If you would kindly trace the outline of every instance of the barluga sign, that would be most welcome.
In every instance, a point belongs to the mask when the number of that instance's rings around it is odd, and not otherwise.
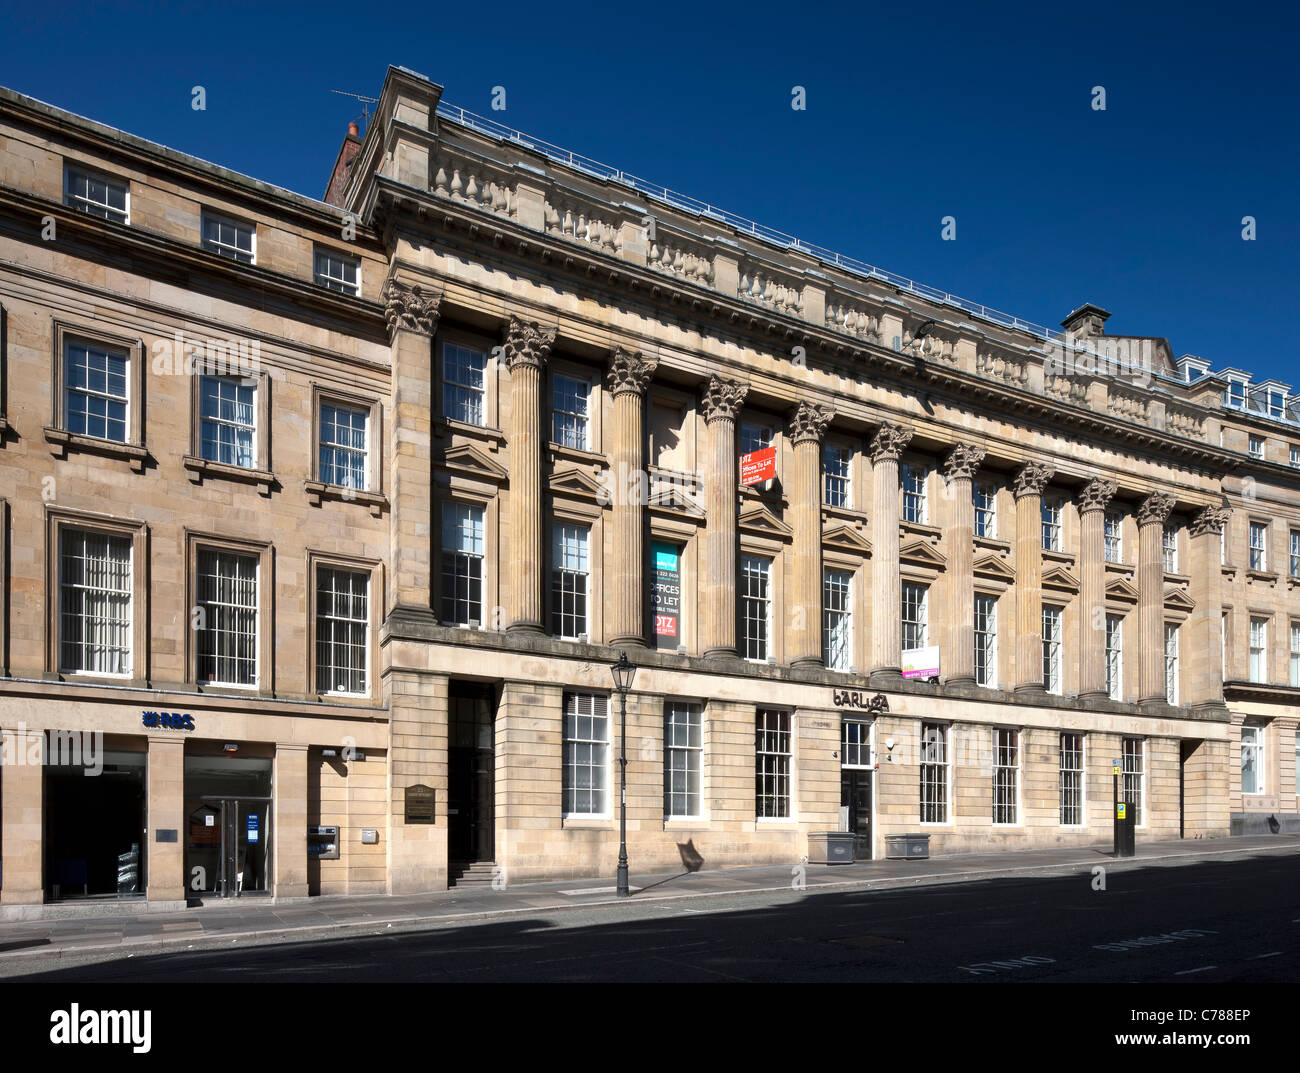
[[[866,691],[835,688],[833,692],[833,703],[837,708],[874,714],[889,711],[889,707],[887,697],[881,693],[870,697]]]

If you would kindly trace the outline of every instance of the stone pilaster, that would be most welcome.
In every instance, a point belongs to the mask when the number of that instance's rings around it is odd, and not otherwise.
[[[151,903],[166,902],[184,906],[187,895],[184,857],[188,830],[184,794],[184,742],[175,738],[149,737],[146,770],[147,789],[146,900]],[[160,842],[157,835],[160,830],[176,831],[175,841]]]
[[[1098,478],[1088,482],[1078,497],[1077,504],[1081,525],[1081,541],[1079,562],[1080,582],[1080,639],[1079,660],[1080,674],[1079,695],[1082,700],[1096,700],[1106,697],[1105,634],[1105,574],[1104,519],[1106,508],[1118,489],[1114,482]]]
[[[737,519],[737,497],[738,459],[735,447],[735,423],[748,391],[748,386],[714,377],[710,379],[702,400],[702,409],[708,432],[708,465],[705,477],[707,514],[706,549],[706,603],[703,616],[703,650],[706,657],[736,657]]]
[[[974,509],[972,481],[986,454],[985,448],[967,444],[956,444],[944,462],[944,474],[949,486],[949,507],[946,538],[949,558],[948,573],[951,597],[949,604],[948,641],[945,662],[948,682],[969,683],[974,682],[974,589],[973,568],[974,546]]]
[[[393,426],[389,476],[390,514],[390,565],[388,579],[390,615],[403,616],[432,622],[432,574],[434,527],[431,514],[433,387],[433,337],[437,328],[441,295],[391,279],[384,292],[391,358],[391,410]]]
[[[1042,598],[1042,524],[1041,517],[1042,493],[1054,474],[1053,468],[1037,461],[1026,463],[1014,477],[1014,491],[1016,502],[1016,622],[1017,636],[1015,682],[1015,691],[1043,691],[1042,630],[1041,612]]]
[[[617,348],[612,353],[608,385],[613,398],[612,460],[618,493],[613,504],[613,561],[606,575],[612,588],[610,607],[609,645],[645,646],[644,589],[644,505],[633,489],[648,488],[648,482],[633,478],[644,470],[643,445],[644,402],[647,387],[658,364],[639,353]]]
[[[791,416],[789,425],[794,454],[794,470],[790,488],[793,537],[793,591],[791,600],[790,661],[792,665],[823,665],[822,632],[821,475],[820,457],[823,434],[835,411],[829,407],[800,402]]]
[[[912,439],[912,428],[886,424],[879,429],[869,447],[873,468],[872,569],[872,604],[871,677],[895,678],[901,672],[901,587],[899,571],[899,531],[900,511],[899,458]]]
[[[1198,514],[1189,527],[1191,558],[1190,596],[1195,605],[1186,628],[1189,634],[1186,652],[1192,659],[1183,661],[1185,669],[1184,680],[1187,684],[1187,703],[1194,708],[1219,708],[1223,706],[1223,685],[1224,671],[1222,657],[1221,533],[1231,514],[1227,507],[1207,507]]]
[[[1139,704],[1164,704],[1166,699],[1164,624],[1164,571],[1162,538],[1164,525],[1174,505],[1173,496],[1157,491],[1148,496],[1141,504],[1138,514],[1139,538],[1138,582],[1139,596]]]
[[[304,899],[308,896],[307,853],[308,746],[304,744],[289,744],[277,743],[273,760],[274,810],[272,833],[274,840],[272,859],[274,897],[278,900]]]
[[[507,330],[504,348],[511,379],[509,448],[510,452],[510,545],[504,561],[510,564],[510,582],[506,597],[506,621],[509,632],[543,633],[542,611],[544,566],[542,528],[541,450],[545,439],[541,431],[541,375],[557,332],[513,316]]]
[[[44,848],[43,788],[44,736],[41,731],[29,730],[20,724],[17,730],[10,724],[0,736],[4,767],[0,772],[0,856],[3,867],[3,885],[0,889],[0,905],[40,905],[44,900]]]

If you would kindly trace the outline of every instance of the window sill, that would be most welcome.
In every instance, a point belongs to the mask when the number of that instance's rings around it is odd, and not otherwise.
[[[491,426],[473,424],[446,416],[435,419],[433,423],[434,436],[445,437],[450,434],[458,433],[489,441],[489,450],[495,451],[505,443],[505,435],[501,430]]]
[[[101,439],[81,434],[76,434],[51,426],[46,426],[43,430],[46,441],[51,445],[53,454],[60,459],[66,458],[70,452],[78,451],[127,460],[135,473],[143,473],[150,454],[146,446]]]
[[[372,517],[378,518],[390,506],[387,497],[380,493],[331,484],[315,480],[306,480],[303,485],[311,506],[319,508],[324,500],[359,503],[369,508]]]
[[[941,528],[925,523],[904,521],[900,522],[900,533],[904,536],[920,537],[927,540],[934,545],[942,540],[943,532]]]
[[[1277,572],[1253,568],[1247,568],[1247,575],[1248,579],[1262,582],[1269,585],[1276,585],[1280,575]]]
[[[602,468],[608,463],[605,455],[588,449],[570,447],[550,440],[548,448],[553,460],[558,459],[576,462]]]
[[[993,537],[974,536],[975,547],[998,552],[1001,556],[1006,556],[1010,554],[1012,549],[1012,544],[1008,541],[1003,540]]]
[[[190,482],[200,486],[205,479],[224,479],[257,485],[260,496],[267,497],[271,495],[272,486],[277,483],[273,472],[215,462],[186,454],[182,459],[183,467],[191,473]]]
[[[575,829],[594,829],[603,830],[611,828],[613,823],[612,817],[605,816],[577,815],[575,816],[562,816],[562,828]]]

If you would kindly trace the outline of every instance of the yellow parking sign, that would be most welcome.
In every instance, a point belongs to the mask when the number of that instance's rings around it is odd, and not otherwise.
[[[1126,819],[1126,814],[1127,804],[1123,802],[1117,804],[1117,818],[1121,820]]]

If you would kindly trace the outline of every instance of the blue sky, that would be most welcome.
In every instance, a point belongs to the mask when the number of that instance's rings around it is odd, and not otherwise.
[[[445,86],[445,100],[793,235],[1053,328],[1074,307],[1088,300],[1111,310],[1114,333],[1165,335],[1176,352],[1296,383],[1300,369],[1290,324],[1300,293],[1295,71],[1300,15],[1283,7],[1256,13],[1243,4],[1200,12],[1191,4],[1135,12],[1130,5],[952,5],[686,4],[572,6],[501,1],[494,4],[98,5],[73,17],[55,4],[11,6],[0,42],[0,85],[318,198],[356,102],[330,93],[335,88],[377,97],[387,64],[406,65]],[[194,84],[207,90],[206,112],[189,107]],[[944,216],[956,217],[956,242],[939,237]],[[1241,240],[1244,215],[1257,221],[1256,241]],[[806,87],[807,109],[790,108],[795,85]],[[506,88],[505,112],[490,108],[495,85]],[[1094,85],[1106,88],[1106,111],[1091,108]]]

